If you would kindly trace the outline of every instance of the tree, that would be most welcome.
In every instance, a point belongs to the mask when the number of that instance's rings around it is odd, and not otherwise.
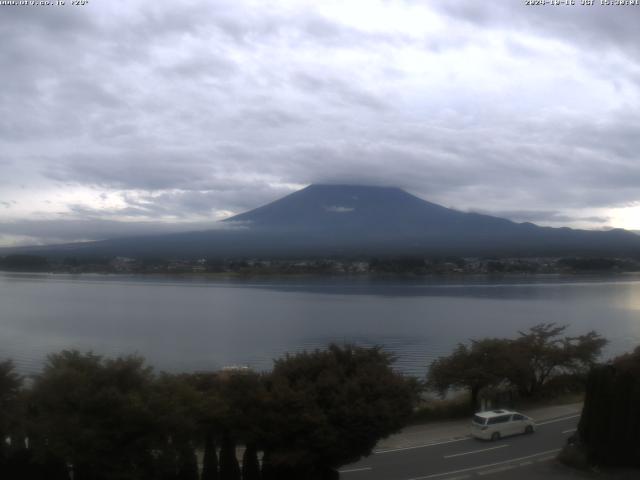
[[[208,435],[212,437],[217,431],[221,440],[219,479],[240,479],[240,470],[236,456],[236,444],[244,444],[249,452],[257,450],[257,443],[262,436],[263,426],[261,420],[264,410],[266,393],[262,375],[249,371],[227,371],[208,378],[201,376],[193,379],[204,392],[205,406],[203,419],[203,424],[208,426]]]
[[[478,402],[480,391],[484,388],[497,385],[505,379],[509,361],[510,342],[505,339],[486,339],[471,341],[470,347],[460,343],[451,355],[432,361],[427,378],[427,385],[438,392],[443,396],[452,388],[459,388],[468,389],[470,394],[470,403],[469,407],[471,412],[475,411],[480,407]]]
[[[198,472],[197,457],[194,448],[190,445],[184,444],[180,446],[179,456],[178,474],[177,476],[178,480],[198,480],[199,477]]]
[[[553,323],[543,323],[532,327],[526,332],[519,332],[519,337],[512,342],[512,349],[510,367],[507,375],[512,384],[516,386],[521,396],[530,397],[537,395],[552,377],[559,374],[586,375],[590,367],[594,365],[607,341],[594,331],[577,337],[561,336],[568,326],[558,326]]]
[[[23,379],[15,371],[13,361],[7,360],[0,363],[0,469],[6,461],[7,452],[5,439],[11,436],[12,430],[15,425],[15,416],[18,408],[17,401],[22,385]]]
[[[584,405],[577,432],[577,447],[584,453],[590,464],[626,467],[640,467],[640,394],[640,346],[632,353],[621,356],[607,364],[593,367],[589,373]]]
[[[242,470],[242,480],[260,480],[260,466],[257,455],[257,449],[255,444],[251,443],[246,446],[245,451],[243,455]]]
[[[199,372],[184,376],[187,382],[198,392],[199,398],[198,410],[196,415],[197,425],[197,430],[196,434],[204,449],[203,465],[201,477],[202,480],[217,480],[222,477],[219,468],[220,464],[216,450],[216,445],[225,429],[230,429],[236,414],[232,414],[230,402],[223,395],[223,387],[224,381],[220,372]]]
[[[218,461],[214,437],[212,433],[207,433],[205,438],[203,462],[203,466],[201,480],[218,480],[219,477],[218,472]]]
[[[261,444],[265,452],[264,462],[268,473],[263,472],[264,478],[302,478],[309,479],[334,477],[336,468],[370,454],[378,440],[402,428],[410,416],[417,399],[417,382],[394,372],[391,366],[394,357],[382,351],[380,347],[364,348],[351,345],[340,346],[333,344],[327,350],[301,353],[276,360],[272,373],[266,381],[268,396],[261,422],[264,426]]]
[[[220,381],[219,393],[224,405],[224,414],[220,423],[225,435],[232,438],[239,443],[246,444],[256,444],[265,432],[262,418],[266,402],[267,393],[263,376],[251,371],[241,371],[237,372],[227,372]]]
[[[199,418],[202,400],[201,395],[191,384],[188,375],[161,373],[152,384],[149,390],[149,403],[154,414],[154,420],[156,432],[161,442],[158,448],[165,448],[173,451],[179,464],[183,465],[185,460],[189,459],[199,434]]]
[[[183,376],[200,396],[198,408],[194,417],[197,423],[197,436],[203,441],[204,449],[202,480],[239,480],[241,475],[240,467],[236,455],[236,444],[239,438],[245,442],[256,438],[257,419],[261,410],[259,404],[261,396],[261,384],[260,376],[252,372],[243,373],[223,372],[202,372]],[[219,458],[216,453],[216,441],[221,443]]]
[[[154,464],[154,476],[159,480],[178,480],[178,472],[179,468],[178,461],[178,457],[177,453],[171,444],[167,442],[168,443],[161,444],[158,451],[158,455]]]
[[[483,388],[505,384],[513,385],[522,397],[531,397],[539,394],[551,379],[564,375],[574,378],[584,376],[590,367],[595,363],[607,341],[594,331],[577,337],[561,336],[568,327],[542,323],[520,333],[515,340],[495,338],[479,340],[472,340],[470,346],[459,344],[452,354],[438,359],[431,364],[427,378],[427,386],[443,395],[452,388],[464,388],[470,391],[472,411],[477,409],[479,393]]]
[[[236,445],[231,435],[227,434],[223,437],[220,454],[220,480],[240,480],[241,476],[241,472],[236,455]]]
[[[150,453],[158,440],[155,417],[148,400],[151,385],[154,379],[151,369],[145,366],[143,359],[134,356],[107,360],[91,353],[83,354],[76,351],[64,351],[48,357],[42,373],[35,378],[32,393],[34,434],[41,440],[40,444],[57,457],[73,465],[74,479],[140,479],[149,478],[151,465]]]

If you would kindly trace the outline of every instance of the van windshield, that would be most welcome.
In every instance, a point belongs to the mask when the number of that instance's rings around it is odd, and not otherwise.
[[[474,415],[473,418],[473,422],[478,424],[483,425],[486,423],[486,418],[478,416],[479,415]]]

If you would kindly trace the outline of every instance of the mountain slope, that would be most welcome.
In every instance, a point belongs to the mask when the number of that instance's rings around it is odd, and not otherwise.
[[[376,251],[395,254],[432,253],[512,255],[617,254],[632,254],[640,251],[639,237],[623,230],[599,231],[574,230],[567,228],[540,227],[530,223],[516,223],[506,219],[486,215],[456,211],[418,198],[398,188],[342,185],[312,185],[306,188],[269,204],[231,218],[225,221],[245,223],[255,231],[273,232],[278,231],[299,237],[300,242],[313,243],[312,236],[327,247],[352,251]]]
[[[223,228],[209,231],[108,240],[98,242],[32,249],[50,255],[107,255],[171,257],[175,258],[200,257],[260,257],[358,255],[462,255],[467,256],[494,255],[498,256],[573,255],[640,256],[640,236],[623,230],[593,231],[541,227],[528,223],[518,223],[492,216],[461,212],[422,200],[398,188],[344,185],[312,185],[271,203],[220,222]]]
[[[453,229],[478,228],[485,229],[508,228],[515,224],[508,220],[484,215],[465,213],[443,207],[423,200],[395,187],[383,187],[336,185],[312,185],[274,202],[228,219],[225,222],[246,222],[255,228],[275,228],[293,230],[325,231],[356,231],[366,234],[379,232],[399,234],[436,233],[444,229]]]

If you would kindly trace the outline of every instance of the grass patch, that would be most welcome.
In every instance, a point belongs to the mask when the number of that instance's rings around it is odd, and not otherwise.
[[[571,393],[565,393],[552,397],[548,397],[533,399],[522,399],[516,402],[515,409],[527,409],[551,406],[567,405],[584,402],[585,392],[573,392]]]

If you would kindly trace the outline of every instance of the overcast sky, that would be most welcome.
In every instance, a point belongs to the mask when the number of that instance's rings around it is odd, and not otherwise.
[[[525,6],[523,1],[289,1],[195,0],[166,2],[90,0],[86,6],[72,6],[70,0],[63,6],[0,6],[0,245],[106,238],[130,234],[205,228],[228,216],[260,205],[315,182],[395,185],[428,200],[461,210],[487,212],[517,220],[555,226],[640,229],[640,6]]]

